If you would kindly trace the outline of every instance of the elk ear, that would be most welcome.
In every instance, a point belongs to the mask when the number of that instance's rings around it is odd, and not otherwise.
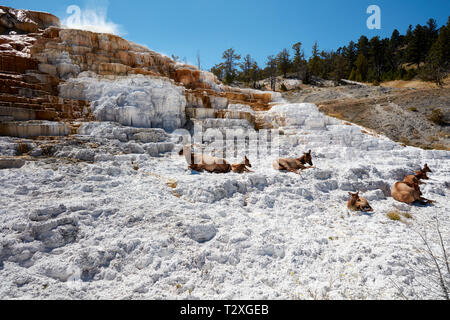
[[[350,192],[347,193],[351,196],[352,196],[354,195]]]
[[[312,150],[309,150],[308,154],[311,154]]]

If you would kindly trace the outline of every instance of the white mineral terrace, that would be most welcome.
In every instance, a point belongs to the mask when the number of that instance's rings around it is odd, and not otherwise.
[[[421,251],[425,247],[416,231],[426,231],[433,249],[438,253],[438,239],[432,220],[437,217],[446,242],[450,233],[450,206],[449,199],[450,153],[445,151],[428,151],[399,145],[386,138],[362,133],[360,128],[323,115],[311,104],[278,105],[264,116],[282,133],[272,142],[280,147],[280,156],[298,157],[311,148],[316,169],[306,170],[299,175],[274,171],[271,164],[278,154],[257,156],[257,145],[250,142],[247,149],[241,147],[231,162],[239,161],[248,153],[254,173],[239,175],[234,173],[218,175],[188,171],[186,161],[176,153],[181,147],[177,136],[157,129],[137,129],[110,122],[95,122],[82,125],[76,138],[83,143],[70,143],[54,151],[53,158],[36,158],[20,167],[0,170],[0,294],[1,298],[152,299],[308,299],[312,298],[349,299],[426,298],[434,298],[437,294],[418,283],[431,285],[435,270]],[[126,124],[130,117],[120,113],[116,106],[147,99],[146,92],[158,92],[160,87],[142,81],[142,91],[120,99],[117,89],[125,90],[127,81],[110,84],[87,82],[85,94],[92,94],[89,89],[101,85],[102,95],[95,99],[94,111],[100,118]],[[419,206],[396,203],[390,196],[390,189],[394,183],[420,167],[427,162],[433,172],[422,190],[425,197],[437,201],[432,206]],[[375,212],[369,214],[349,212],[346,206],[349,192],[357,191],[369,201]],[[177,112],[184,105],[177,90],[168,85],[163,88],[174,93],[168,112],[175,119],[182,121]],[[13,156],[18,148],[16,139],[2,137],[0,141],[0,155]],[[246,120],[222,119],[222,124],[234,129],[243,124],[242,134],[256,134]],[[385,215],[392,210],[408,213],[413,217],[394,222]],[[36,142],[30,141],[28,146],[37,157],[45,152]],[[148,104],[149,121],[153,121],[162,111]],[[130,119],[148,121],[132,110]]]

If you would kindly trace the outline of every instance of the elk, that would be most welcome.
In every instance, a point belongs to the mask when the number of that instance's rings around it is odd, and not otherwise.
[[[422,180],[428,180],[427,173],[429,172],[431,173],[432,172],[428,166],[429,165],[425,164],[424,168],[418,171],[415,171],[415,175],[410,175],[406,176],[404,180],[402,181],[406,183],[411,187],[415,184],[419,185],[423,184],[427,184],[421,181]]]
[[[419,180],[416,175],[409,175],[404,178],[403,182],[407,184],[408,186],[413,187],[416,185],[425,184]]]
[[[416,183],[409,184],[405,182],[396,182],[391,191],[391,195],[396,201],[411,204],[415,202],[419,202],[421,204],[429,204],[434,202],[434,201],[423,198],[418,184]]]
[[[251,168],[252,167],[248,158],[245,155],[243,162],[237,164],[233,164],[232,166],[232,170],[233,172],[241,174],[245,172],[251,173],[254,171],[249,170],[247,167]]]
[[[180,156],[184,156],[189,166],[188,168],[195,171],[201,172],[206,171],[212,173],[229,173],[232,168],[230,164],[225,160],[220,158],[210,156],[206,156],[202,154],[196,154],[192,152],[192,146],[184,146],[182,150],[179,153]]]
[[[303,156],[297,159],[293,158],[281,158],[277,160],[274,161],[272,165],[275,170],[292,172],[298,174],[300,170],[310,169],[316,167],[313,167],[311,152],[311,150],[308,150],[310,151],[306,153],[305,152]],[[306,163],[310,165],[310,167],[305,167]]]
[[[359,196],[359,192],[358,192],[354,194],[349,192],[349,194],[351,197],[347,204],[348,209],[355,211],[370,212],[374,211],[372,207],[371,207],[366,199]]]

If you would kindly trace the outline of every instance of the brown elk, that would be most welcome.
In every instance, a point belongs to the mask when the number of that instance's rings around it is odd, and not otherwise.
[[[413,187],[416,185],[419,186],[421,184],[425,184],[419,180],[416,175],[409,175],[404,178],[403,182],[407,184],[408,186]]]
[[[427,173],[432,173],[431,169],[429,168],[427,164],[425,164],[423,169],[419,170],[420,171],[415,171],[415,176],[420,180],[429,180]]]
[[[392,197],[397,201],[409,204],[411,204],[415,202],[419,202],[421,204],[426,204],[433,203],[434,201],[423,198],[418,184],[416,183],[409,184],[405,182],[397,182],[392,189],[391,192]]]
[[[347,204],[348,209],[355,211],[370,212],[374,211],[372,207],[371,207],[366,199],[359,196],[359,192],[358,192],[354,194],[349,192],[349,194],[351,197]]]
[[[251,168],[252,167],[248,158],[245,155],[243,162],[237,164],[233,164],[232,166],[232,170],[233,172],[241,174],[245,172],[251,173],[254,171],[249,170],[247,167]]]
[[[198,154],[193,153],[192,146],[184,146],[182,150],[179,153],[180,156],[184,156],[189,166],[188,168],[195,171],[201,172],[206,171],[212,173],[229,173],[232,168],[230,164],[225,160],[220,158]]]
[[[406,183],[411,187],[415,184],[419,185],[423,184],[427,184],[421,181],[422,180],[428,180],[427,173],[429,172],[431,173],[432,172],[428,166],[429,165],[425,164],[424,168],[418,171],[415,171],[415,175],[410,175],[406,176],[404,180],[402,181]]]
[[[302,170],[314,168],[313,165],[312,161],[311,150],[308,150],[310,151],[306,153],[301,157],[296,159],[294,158],[281,158],[277,160],[274,161],[272,165],[275,170],[283,171],[287,171],[295,173],[299,173],[300,170]],[[306,167],[306,163],[310,165],[310,167]]]

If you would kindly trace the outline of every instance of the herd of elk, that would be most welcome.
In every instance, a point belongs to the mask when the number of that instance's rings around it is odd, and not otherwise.
[[[184,156],[189,166],[189,169],[200,172],[206,171],[212,173],[226,173],[233,172],[241,174],[254,172],[248,169],[252,167],[248,158],[245,156],[243,162],[231,165],[224,159],[200,154],[195,154],[192,150],[192,146],[185,146],[179,153],[180,156]],[[405,177],[403,181],[395,183],[391,191],[392,197],[397,201],[410,204],[417,202],[421,204],[429,204],[434,202],[434,201],[423,198],[419,185],[424,183],[420,181],[429,179],[427,174],[432,172],[426,163],[424,167],[421,171],[415,171],[415,175],[409,175]],[[274,161],[272,165],[275,170],[292,172],[297,174],[303,170],[315,168],[313,165],[311,149],[299,158],[281,158]],[[355,211],[371,212],[373,209],[365,198],[360,197],[358,193],[349,193],[350,199],[347,204],[348,209]]]

